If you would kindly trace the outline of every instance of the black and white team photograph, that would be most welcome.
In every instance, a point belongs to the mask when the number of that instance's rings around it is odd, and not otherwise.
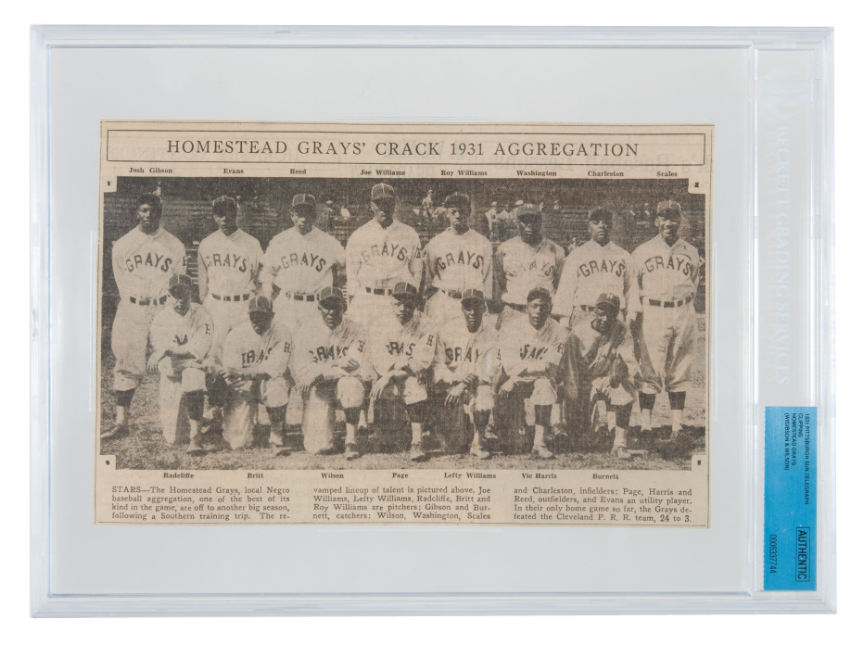
[[[118,177],[116,189],[103,195],[99,441],[101,454],[114,455],[119,469],[481,469],[686,469],[706,445],[708,343],[705,194],[689,193],[687,179],[633,179],[187,178]]]

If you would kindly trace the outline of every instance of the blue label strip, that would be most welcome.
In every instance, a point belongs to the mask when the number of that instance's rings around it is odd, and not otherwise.
[[[764,590],[816,590],[816,506],[817,502],[816,455],[817,409],[813,407],[766,407],[765,422],[764,576]]]

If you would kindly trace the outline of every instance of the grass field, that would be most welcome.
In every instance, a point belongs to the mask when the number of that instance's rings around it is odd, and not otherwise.
[[[130,437],[102,442],[102,453],[116,455],[117,468],[162,470],[173,469],[390,469],[413,468],[450,469],[626,469],[664,470],[690,468],[689,457],[665,459],[656,451],[649,451],[646,459],[622,460],[602,452],[561,452],[555,460],[544,461],[533,459],[527,454],[503,454],[494,450],[492,459],[481,460],[465,455],[444,454],[435,448],[435,437],[429,437],[430,460],[419,463],[410,462],[407,452],[409,438],[406,432],[392,438],[391,451],[381,452],[361,439],[362,458],[348,462],[341,455],[323,456],[303,452],[299,426],[294,426],[295,433],[291,435],[293,452],[288,456],[277,457],[268,449],[219,450],[199,457],[186,455],[183,448],[166,444],[163,440],[158,418],[157,400],[158,378],[149,374],[136,393],[131,410]],[[705,341],[704,326],[700,318],[700,331],[691,390],[688,394],[684,423],[690,427],[694,439],[693,452],[705,453],[706,392],[704,363]],[[106,343],[104,343],[101,379],[102,392],[101,421],[104,427],[110,427],[113,420],[113,403],[111,389],[113,359]],[[668,399],[659,395],[655,412],[655,424],[668,426]],[[635,411],[630,425],[639,423]],[[103,333],[110,333],[110,326]]]

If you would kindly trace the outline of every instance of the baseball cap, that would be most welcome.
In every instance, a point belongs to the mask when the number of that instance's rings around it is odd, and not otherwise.
[[[470,208],[470,199],[466,193],[454,192],[446,197],[443,204],[445,208],[455,208],[466,211]]]
[[[393,187],[385,183],[381,183],[373,185],[371,192],[371,201],[386,200],[395,200],[395,191]]]
[[[144,204],[149,204],[152,208],[161,212],[162,206],[162,201],[160,195],[153,193],[144,193],[139,196],[136,202],[136,208]]]
[[[392,291],[392,297],[399,299],[415,299],[417,296],[417,289],[413,284],[406,282],[399,282],[394,287]]]
[[[251,297],[249,304],[249,313],[272,313],[272,305],[269,299],[265,296],[261,295]]]
[[[540,287],[535,287],[530,290],[528,294],[526,299],[526,303],[538,298],[542,298],[548,302],[551,302],[551,296],[550,292],[546,288]]]
[[[679,203],[671,200],[666,200],[658,203],[656,209],[657,216],[667,216],[671,215],[679,217],[681,216],[681,207]]]
[[[543,217],[539,209],[536,205],[532,204],[525,204],[518,207],[516,211],[516,217],[519,219],[534,218]]]
[[[186,274],[173,274],[169,280],[169,293],[181,288],[192,291],[192,279]]]
[[[616,294],[605,292],[598,295],[595,305],[597,308],[604,307],[608,307],[613,308],[617,312],[620,308],[620,300]]]
[[[236,200],[231,197],[226,195],[223,195],[216,198],[212,203],[213,214],[223,216],[229,213],[236,215],[238,210]]]
[[[461,302],[463,303],[475,301],[485,302],[485,297],[482,291],[475,289],[467,289],[462,292]]]
[[[337,301],[343,305],[345,301],[341,290],[334,287],[323,287],[318,293],[318,299],[320,303]]]
[[[600,206],[602,207],[597,207],[591,210],[588,217],[589,221],[598,221],[602,219],[611,220],[613,215],[611,211],[608,208]]]
[[[296,209],[300,207],[305,206],[313,208],[316,206],[316,201],[314,195],[306,193],[300,193],[293,196],[291,205],[291,209]]]

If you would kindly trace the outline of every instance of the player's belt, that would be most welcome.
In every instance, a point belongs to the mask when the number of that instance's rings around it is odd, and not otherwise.
[[[167,296],[162,296],[159,298],[154,298],[146,297],[142,298],[130,297],[129,299],[133,304],[137,304],[141,306],[158,305],[164,304],[167,300]]]
[[[582,304],[583,305],[579,305],[580,309],[583,311],[589,312],[593,312],[595,310],[595,306]]]
[[[693,295],[689,295],[682,299],[669,301],[665,301],[653,299],[647,299],[647,303],[652,306],[670,308],[682,306],[690,303],[693,299]],[[642,301],[645,301],[644,297]]]
[[[462,292],[457,290],[443,290],[444,289],[440,290],[442,291],[448,296],[455,299],[460,299],[461,301],[462,296]]]
[[[227,296],[223,295],[211,294],[214,299],[221,301],[247,301],[250,297],[250,293],[245,293],[240,295]]]
[[[284,296],[290,299],[301,301],[314,302],[318,297],[314,294],[310,294],[303,292],[283,291]]]
[[[376,295],[392,295],[392,289],[378,288],[373,288],[365,287],[365,292]]]

